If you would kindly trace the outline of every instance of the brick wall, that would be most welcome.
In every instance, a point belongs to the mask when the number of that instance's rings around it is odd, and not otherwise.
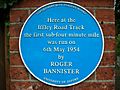
[[[114,9],[114,0],[65,0],[68,1],[73,2],[85,7],[86,8],[96,17],[100,24],[102,28],[105,38],[105,49],[101,64],[100,65],[96,71],[86,80],[83,82],[71,87],[65,88],[58,88],[49,86],[44,84],[37,80],[27,71],[22,62],[19,54],[18,47],[19,34],[22,26],[27,17],[38,7],[47,3],[51,2],[53,1],[45,0],[21,0],[21,1],[12,7],[10,11],[10,29],[9,27],[10,38],[9,42],[10,48],[10,90],[114,90],[115,88],[115,75],[114,71],[115,67],[115,28]],[[53,0],[55,1],[57,0]]]

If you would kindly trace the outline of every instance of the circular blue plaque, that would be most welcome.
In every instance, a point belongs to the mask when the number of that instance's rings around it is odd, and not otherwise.
[[[74,85],[83,81],[86,79],[95,71],[99,64],[101,60],[103,54],[104,44],[104,39],[103,34],[101,28],[99,24],[93,15],[87,10],[81,6],[78,5],[73,3],[60,1],[61,2],[55,2],[47,4],[39,8],[32,13],[28,18],[24,24],[21,31],[19,41],[19,48],[21,57],[23,62],[25,66],[32,75],[39,80],[49,85],[61,87],[64,87]]]

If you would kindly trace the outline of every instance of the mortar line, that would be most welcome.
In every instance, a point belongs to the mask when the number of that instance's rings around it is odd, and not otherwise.
[[[84,82],[114,82],[116,80],[87,80]]]
[[[13,37],[10,36],[10,39],[19,39],[19,37],[15,37],[17,36]]]
[[[38,8],[36,7],[29,7],[31,8],[27,7],[29,8],[13,8],[10,10],[33,10]]]
[[[10,51],[11,54],[18,54],[20,52],[18,51]]]
[[[18,79],[20,80],[16,79],[11,79],[12,82],[38,82],[38,80],[30,80]]]
[[[10,67],[22,68],[26,66],[23,65],[10,65]]]
[[[97,80],[97,79],[96,76],[97,78],[96,74],[96,70],[95,72],[95,80]]]
[[[104,36],[104,38],[111,39],[115,39],[115,36]]]
[[[23,22],[13,22],[11,23],[10,21],[10,25],[23,25],[25,23]]]
[[[32,14],[31,13],[31,10],[28,10],[28,15]]]
[[[114,10],[114,7],[95,7],[87,6],[84,8],[94,9],[92,8],[99,9],[107,9]],[[37,7],[28,7],[24,8],[13,8],[10,10],[25,10],[34,9],[32,10],[39,8]],[[71,2],[75,3],[74,0],[71,0]],[[52,0],[49,1],[54,2]],[[63,0],[61,0],[61,1],[62,1]]]
[[[95,18],[96,16],[96,9],[93,9],[94,15]]]
[[[31,74],[29,72],[29,80],[33,80],[31,78]]]
[[[107,22],[103,21],[103,24],[115,24],[115,22]],[[100,24],[102,23],[100,22],[99,22]]]
[[[109,10],[114,10],[114,7],[93,7],[93,8],[98,10],[102,9]],[[91,8],[90,6],[89,8]]]
[[[27,82],[25,81],[32,82],[38,82],[38,80],[30,80],[18,79],[20,80],[16,79],[11,79],[12,82],[17,82],[15,81],[20,82]],[[87,80],[84,82],[114,82],[116,80]]]
[[[98,66],[101,68],[115,68],[115,65],[111,65],[109,66]]]
[[[115,53],[115,50],[110,51],[106,50],[106,51],[103,52],[105,53]]]

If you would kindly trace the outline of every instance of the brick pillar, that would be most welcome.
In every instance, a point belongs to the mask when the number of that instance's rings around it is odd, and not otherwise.
[[[115,29],[114,4],[114,0],[67,0],[65,1],[70,1],[78,4],[86,8],[96,17],[100,24],[102,28],[104,34],[105,40],[105,49],[103,57],[100,65],[96,71],[86,80],[83,82],[71,87],[65,88],[58,88],[49,86],[44,84],[32,77],[30,73],[27,71],[22,62],[20,57],[18,49],[18,45],[19,33],[23,24],[26,19],[36,8],[49,2],[52,2],[49,0],[22,0],[22,1],[15,5],[11,8],[10,13],[10,30],[9,28],[10,36],[10,42],[9,40],[10,48],[10,90],[29,90],[27,89],[34,90],[114,90],[115,88],[115,77],[114,73],[115,63]],[[53,0],[55,1],[57,0]]]

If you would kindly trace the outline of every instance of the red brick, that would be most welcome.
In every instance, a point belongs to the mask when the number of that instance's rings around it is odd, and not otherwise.
[[[50,2],[50,0],[35,0],[37,1],[31,0],[22,0],[22,1],[15,5],[14,8],[23,8],[27,7],[25,8],[35,7],[39,7]]]
[[[18,54],[11,53],[10,56],[10,64],[13,65],[23,65],[20,55]]]
[[[114,0],[74,0],[74,2],[85,7],[113,7],[114,5]]]
[[[9,43],[10,45],[10,50],[12,51],[20,49],[19,48],[19,40],[17,39],[10,39]]]
[[[34,80],[36,80],[36,78],[32,75],[31,74],[31,79]]]
[[[114,10],[108,9],[99,9],[97,10],[96,11],[96,18],[97,18],[99,22],[105,21],[106,22],[114,22],[115,20]]]
[[[37,9],[32,9],[31,11],[30,9],[30,14],[31,14]]]
[[[105,41],[105,50],[115,50],[115,46],[116,42],[115,44],[115,39],[110,38],[106,38]]]
[[[23,22],[27,19],[28,15],[28,11],[26,10],[11,10],[10,13],[10,21],[11,23],[16,22]]]
[[[101,24],[101,27],[103,31],[103,34],[106,36],[115,36],[115,25],[113,24]]]
[[[85,79],[88,80],[95,80],[95,73],[94,73],[90,75],[89,78]]]
[[[115,56],[116,58],[115,53],[104,53],[103,56],[103,58],[101,62],[100,66],[108,66],[115,65],[115,60],[116,60]]]
[[[22,26],[23,25],[17,24],[19,25],[11,25],[9,30],[10,34],[10,37],[19,37]]]
[[[85,8],[91,13],[94,17],[94,10],[89,8]]]
[[[115,87],[114,83],[110,82],[83,82],[79,84],[74,86],[74,90],[115,90],[115,89],[114,85]]]
[[[96,79],[99,80],[114,80],[114,68],[109,67],[105,68],[107,67],[99,67],[96,72]]]
[[[10,90],[52,90],[52,87],[44,84],[40,82],[11,82],[10,85]]]
[[[51,2],[58,1],[66,1],[71,2],[73,0],[51,0]]]
[[[53,87],[53,90],[74,90],[73,87],[72,85],[72,87],[60,88],[59,87],[57,88],[58,87]]]
[[[29,82],[10,82],[10,90],[27,90],[28,87],[30,87],[31,83]]]
[[[19,80],[20,79],[24,79],[24,80],[28,79],[28,74],[27,70],[23,67],[17,68],[19,67],[11,67],[10,70],[10,77],[11,79],[15,79]]]

